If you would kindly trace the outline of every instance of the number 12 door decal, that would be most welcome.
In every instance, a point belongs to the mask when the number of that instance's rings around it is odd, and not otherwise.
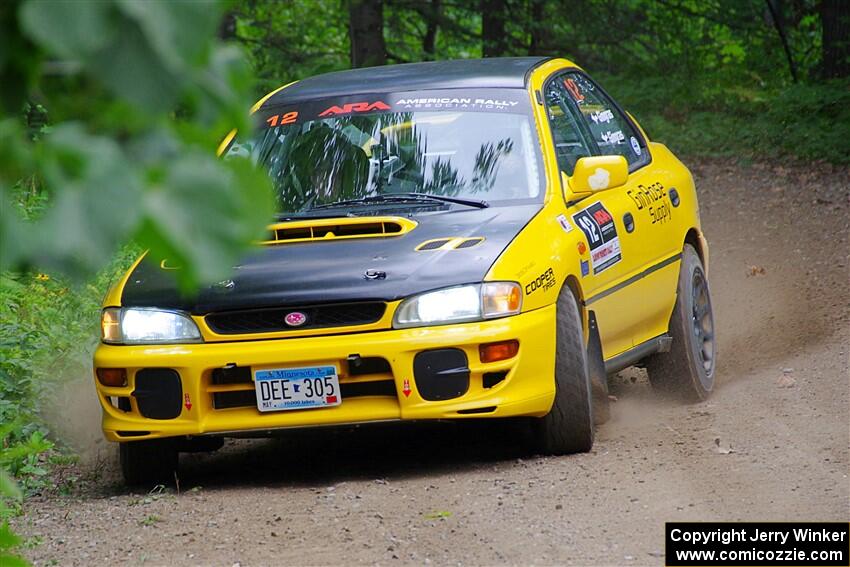
[[[597,202],[573,215],[574,222],[582,231],[587,239],[590,251],[592,270],[595,275],[614,265],[622,259],[621,250],[614,219],[601,203]]]

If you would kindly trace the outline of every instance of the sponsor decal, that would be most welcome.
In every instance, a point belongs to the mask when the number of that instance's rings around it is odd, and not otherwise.
[[[378,110],[383,111],[390,110],[390,106],[382,101],[376,101],[374,102],[365,102],[347,103],[342,106],[332,106],[319,114],[320,117],[366,112]]]
[[[540,290],[545,291],[553,287],[556,283],[554,273],[551,267],[550,267],[524,287],[526,295],[530,295],[536,291]]]
[[[602,134],[601,137],[603,144],[601,145],[618,145],[624,141],[625,137],[622,131],[619,130],[615,132],[609,131]]]
[[[582,277],[587,276],[589,273],[589,262],[585,260],[580,260],[580,268]]]
[[[603,111],[592,112],[590,115],[591,120],[596,124],[605,123],[609,122],[614,119],[614,115],[610,109],[607,109]]]
[[[597,168],[593,174],[588,177],[588,183],[592,190],[602,190],[608,188],[610,181],[610,173],[605,169],[601,168]]]
[[[668,193],[664,187],[659,181],[648,186],[638,184],[637,188],[627,190],[627,193],[637,207],[638,211],[644,211],[651,219],[651,224],[663,223],[672,220],[672,209],[670,205]]]
[[[235,283],[232,279],[228,279],[212,284],[211,287],[217,290],[225,291],[235,289]]]
[[[578,254],[583,255],[587,252],[587,248],[586,244],[582,241],[579,241],[577,245]]]
[[[597,202],[573,215],[573,220],[586,236],[590,252],[590,263],[595,275],[616,264],[622,259],[620,244],[614,220],[601,202]]]
[[[296,121],[299,113],[295,111],[283,114],[279,114],[271,116],[264,121],[270,126],[268,127],[275,127],[281,125],[291,124]]]
[[[291,327],[297,327],[301,326],[307,322],[307,316],[301,312],[296,311],[288,313],[285,317],[284,320],[287,325]]]
[[[503,99],[494,99],[479,97],[413,97],[399,99],[394,103],[394,107],[398,110],[441,109],[498,110],[510,109],[515,107],[520,103],[518,101]]]
[[[571,232],[573,230],[573,226],[570,224],[565,215],[557,215],[556,219],[563,230],[567,233]]]
[[[405,397],[409,397],[411,393],[411,388],[409,379],[404,379],[403,383],[403,387],[402,391]]]
[[[630,143],[633,151],[639,158],[642,154],[642,150],[638,141],[633,135],[631,138],[630,136]]]
[[[193,405],[191,401],[190,395],[189,393],[185,393],[184,398],[184,404],[188,412],[189,411],[190,411]]]
[[[521,278],[523,276],[535,265],[535,261],[531,261],[517,271],[516,276],[517,278]]]
[[[573,78],[569,78],[564,80],[564,85],[576,103],[580,104],[584,102],[585,98],[581,92],[579,87]]]

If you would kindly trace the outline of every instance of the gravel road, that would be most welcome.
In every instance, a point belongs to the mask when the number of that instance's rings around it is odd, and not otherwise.
[[[704,227],[711,244],[710,278],[719,330],[719,385],[709,402],[685,406],[657,399],[641,371],[632,368],[612,378],[612,420],[600,428],[592,453],[558,458],[527,455],[513,430],[500,424],[421,424],[296,433],[277,440],[236,441],[216,454],[187,456],[179,489],[150,494],[129,493],[119,484],[113,462],[67,466],[55,473],[59,487],[29,500],[15,527],[30,539],[24,554],[37,565],[128,564],[132,565],[461,564],[664,565],[664,521],[849,520],[850,516],[850,407],[850,267],[850,171],[823,164],[792,167],[761,163],[739,166],[722,161],[691,162],[700,192]],[[63,419],[96,436],[98,412],[83,402]],[[88,454],[103,455],[103,442]],[[74,390],[88,397],[86,386]]]

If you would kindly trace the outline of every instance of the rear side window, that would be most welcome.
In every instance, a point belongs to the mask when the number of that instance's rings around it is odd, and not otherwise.
[[[560,81],[572,101],[578,109],[601,155],[622,155],[628,160],[631,170],[649,162],[649,156],[644,139],[632,124],[607,95],[588,78],[582,74],[573,72],[564,75]]]

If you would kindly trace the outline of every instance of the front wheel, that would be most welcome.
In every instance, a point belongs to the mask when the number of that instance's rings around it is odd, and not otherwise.
[[[699,256],[691,245],[687,244],[683,248],[676,302],[668,328],[672,339],[671,352],[655,354],[646,359],[646,367],[651,385],[655,390],[692,402],[705,400],[713,390],[715,381],[716,345],[713,313],[707,278]]]
[[[555,399],[549,414],[534,421],[534,433],[540,449],[547,454],[566,454],[590,451],[594,440],[594,423],[591,384],[582,326],[576,299],[570,288],[564,285],[558,300],[556,315],[556,332]]]

